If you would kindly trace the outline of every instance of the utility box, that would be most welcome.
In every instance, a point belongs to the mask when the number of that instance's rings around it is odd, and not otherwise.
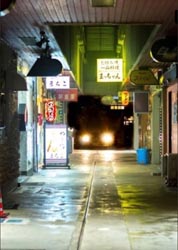
[[[167,176],[167,163],[168,159],[167,161],[168,155],[169,154],[165,154],[161,156],[161,176],[163,177]]]
[[[172,187],[176,187],[178,184],[178,154],[172,153],[168,154],[163,156],[162,167],[162,174],[165,178],[165,182],[166,186]]]

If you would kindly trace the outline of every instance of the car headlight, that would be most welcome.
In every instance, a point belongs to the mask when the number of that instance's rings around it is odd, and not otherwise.
[[[107,145],[112,145],[114,141],[114,137],[112,133],[108,132],[104,133],[101,135],[101,141],[104,145],[109,146]]]
[[[90,134],[84,134],[80,136],[80,143],[85,144],[86,144],[90,143],[91,139],[91,138]]]

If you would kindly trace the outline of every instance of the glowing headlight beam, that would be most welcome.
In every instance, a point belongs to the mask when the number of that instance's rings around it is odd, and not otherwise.
[[[112,145],[114,141],[114,138],[112,133],[106,132],[107,133],[103,133],[101,136],[101,140],[104,145]]]
[[[82,136],[81,134],[80,141],[82,144],[88,144],[91,140],[91,136],[88,134],[83,134]]]

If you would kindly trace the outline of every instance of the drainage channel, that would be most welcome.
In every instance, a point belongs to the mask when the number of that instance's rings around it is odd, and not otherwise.
[[[86,204],[85,210],[82,218],[76,229],[79,233],[75,234],[76,238],[75,246],[72,247],[68,250],[90,250],[91,248],[99,250],[104,249],[131,250],[132,248],[128,235],[128,231],[125,223],[125,219],[122,213],[122,209],[120,199],[118,195],[111,161],[107,162],[103,161],[95,161],[93,166],[92,171]]]
[[[79,223],[79,224],[76,228],[78,229],[73,236],[71,243],[69,247],[69,250],[80,250],[81,248],[81,244],[83,239],[83,235],[85,228],[87,218],[90,205],[91,198],[92,192],[93,183],[95,172],[96,165],[96,161],[94,161],[92,169],[91,174],[89,185],[87,198],[86,200],[86,204],[84,212],[82,219]]]
[[[95,161],[93,166],[92,171],[90,183],[88,195],[86,205],[85,211],[83,219],[80,233],[77,246],[77,250],[80,250],[81,245],[83,237],[83,235],[85,227],[86,221],[88,214],[91,198],[93,183],[95,172],[96,165],[96,161]]]

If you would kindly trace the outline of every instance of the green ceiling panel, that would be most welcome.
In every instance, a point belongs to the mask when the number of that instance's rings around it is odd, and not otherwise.
[[[123,58],[124,66],[124,79],[128,77],[128,72],[133,66],[143,49],[149,37],[155,26],[153,25],[133,25],[123,24],[112,26],[107,25],[97,26],[95,25],[91,26],[73,25],[57,26],[53,26],[52,29],[62,51],[67,60],[79,86],[84,94],[103,95],[109,94],[112,95],[116,95],[119,90],[123,87],[123,83],[97,83],[96,78],[97,74],[96,69],[96,62],[97,58]]]

